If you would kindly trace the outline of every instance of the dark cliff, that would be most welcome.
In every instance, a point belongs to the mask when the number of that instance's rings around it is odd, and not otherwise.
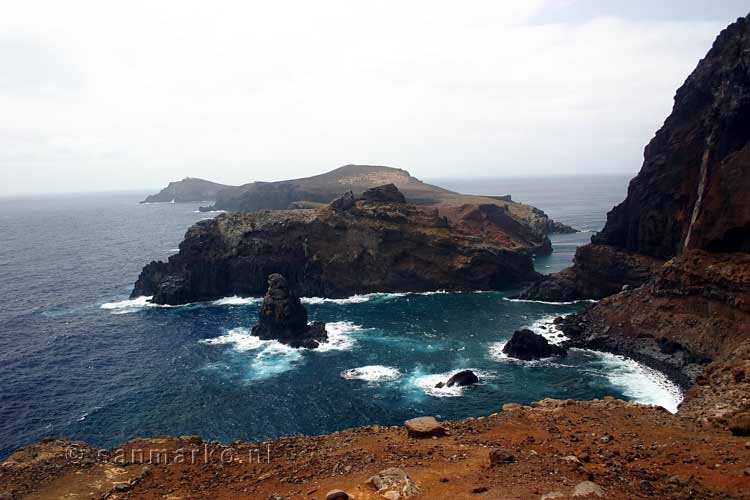
[[[680,254],[684,249],[702,249],[712,251],[750,251],[750,78],[750,23],[747,18],[741,18],[724,30],[717,38],[709,52],[676,93],[673,111],[645,149],[643,166],[638,176],[631,181],[626,200],[609,212],[606,227],[593,241],[656,257],[667,258]]]
[[[711,252],[750,252],[750,20],[741,18],[720,33],[710,50],[676,93],[672,112],[656,135],[645,148],[643,165],[638,175],[630,182],[626,199],[609,213],[604,229],[592,239],[593,244],[578,250],[573,267],[544,279],[520,295],[528,299],[561,300],[600,298],[616,292],[623,286],[637,286],[647,281],[654,271],[654,266],[690,250],[705,250]]]
[[[393,201],[393,193],[383,193],[384,199],[365,195],[363,199],[346,196],[331,205],[316,209],[223,214],[214,219],[199,222],[189,229],[178,253],[165,262],[153,262],[144,268],[133,290],[132,296],[153,296],[156,303],[174,304],[213,299],[230,295],[260,295],[265,292],[267,276],[274,273],[284,274],[294,294],[305,296],[343,297],[358,293],[404,291],[498,289],[517,285],[536,276],[531,258],[531,249],[509,229],[495,225],[496,240],[487,241],[469,228],[453,225],[435,209]]]
[[[740,18],[718,36],[712,48],[676,94],[672,113],[645,150],[643,168],[630,183],[626,200],[609,213],[605,229],[593,239],[593,244],[578,249],[574,266],[537,282],[521,294],[524,298],[550,300],[604,298],[582,313],[558,321],[571,340],[568,345],[609,351],[630,356],[663,371],[689,389],[678,412],[704,425],[732,426],[738,419],[750,421],[750,18]]]
[[[225,185],[201,179],[188,177],[179,181],[172,182],[158,193],[145,198],[141,203],[195,202],[215,200],[219,192],[229,187]]]

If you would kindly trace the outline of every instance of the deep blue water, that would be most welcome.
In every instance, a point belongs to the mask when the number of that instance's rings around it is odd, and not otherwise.
[[[547,324],[554,316],[575,311],[579,306],[507,301],[512,292],[366,296],[337,301],[306,300],[311,318],[328,322],[333,342],[318,351],[295,351],[274,342],[260,342],[248,334],[258,312],[258,300],[236,299],[177,307],[149,307],[142,301],[126,300],[141,267],[152,259],[162,259],[174,252],[188,226],[206,215],[194,212],[198,204],[137,204],[143,193],[0,199],[0,305],[0,457],[47,435],[82,439],[99,446],[113,446],[133,437],[161,434],[197,434],[222,441],[262,439],[292,433],[321,433],[369,423],[397,424],[416,415],[433,414],[448,418],[485,415],[499,410],[505,402],[528,402],[546,397],[591,398],[608,394],[673,406],[676,396],[662,378],[628,360],[579,350],[562,360],[522,363],[502,358],[498,349],[517,327],[531,326],[557,340]],[[554,217],[582,228],[599,229],[607,209],[624,196],[624,183],[601,183],[596,189],[609,191],[588,204],[578,184],[551,183],[542,194],[537,180],[498,181],[493,194],[513,193],[517,200],[534,202]],[[566,266],[576,245],[588,240],[590,232],[556,239],[556,256],[536,262],[543,272]],[[459,368],[477,368],[483,384],[463,391],[435,391],[433,385]]]

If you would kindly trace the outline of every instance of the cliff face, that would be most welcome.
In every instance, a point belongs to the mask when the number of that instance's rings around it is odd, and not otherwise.
[[[223,214],[214,219],[199,222],[189,229],[177,255],[170,257],[168,262],[153,262],[144,268],[133,290],[132,296],[153,296],[156,303],[174,304],[211,299],[233,295],[260,295],[265,292],[267,276],[274,273],[284,274],[293,293],[302,296],[343,297],[358,293],[404,291],[497,289],[517,285],[536,276],[527,243],[514,234],[511,229],[496,225],[495,232],[503,240],[485,241],[470,230],[452,225],[434,209],[393,201],[387,193],[383,199],[368,197],[356,200],[351,195],[319,209]]]
[[[600,298],[615,292],[625,285],[638,286],[652,275],[651,262],[665,261],[686,251],[698,249],[713,252],[750,252],[750,20],[741,17],[719,35],[710,50],[676,94],[672,113],[645,149],[642,169],[630,183],[626,199],[609,213],[604,229],[592,239],[593,245],[579,250],[572,268],[547,278],[522,294],[524,298],[549,300],[556,296],[571,299]]]
[[[148,203],[191,202],[214,200],[217,198],[219,192],[229,187],[225,185],[201,179],[188,177],[180,181],[172,182],[158,193],[147,197],[140,203]]]
[[[677,92],[672,113],[645,149],[643,166],[638,176],[631,181],[626,200],[610,212],[606,226],[594,241],[657,257],[667,258],[680,254],[686,249],[702,249],[719,252],[750,251],[750,64],[750,23],[747,18],[741,18],[721,33],[706,56]]]
[[[551,300],[606,298],[582,314],[566,318],[561,324],[575,346],[605,350],[628,355],[665,371],[690,388],[679,412],[704,424],[730,425],[733,419],[750,419],[750,191],[750,17],[739,19],[719,35],[710,51],[676,94],[673,112],[646,148],[643,169],[630,183],[626,200],[610,212],[605,229],[593,239],[593,244],[578,249],[573,267],[539,281],[522,293],[525,298]]]

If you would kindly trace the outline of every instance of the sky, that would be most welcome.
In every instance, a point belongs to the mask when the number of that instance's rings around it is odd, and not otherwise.
[[[308,176],[351,163],[398,166],[421,178],[633,174],[641,167],[643,148],[670,112],[674,93],[710,47],[719,30],[749,10],[745,1],[666,0],[661,2],[600,0],[443,0],[193,1],[25,0],[0,4],[0,195],[119,190],[152,190],[189,175],[230,184]]]

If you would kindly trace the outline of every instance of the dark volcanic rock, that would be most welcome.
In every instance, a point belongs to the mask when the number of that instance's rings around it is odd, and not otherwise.
[[[477,376],[473,371],[469,370],[463,370],[450,377],[446,384],[449,388],[455,385],[462,386],[466,386],[475,384],[479,382],[479,378]]]
[[[252,334],[264,340],[274,339],[294,347],[317,348],[318,342],[327,340],[327,334],[324,323],[316,322],[308,324],[307,319],[307,313],[299,298],[290,291],[286,280],[281,274],[271,274],[268,278],[268,288],[260,310],[258,323],[252,328]]]
[[[542,336],[528,329],[522,329],[514,332],[512,337],[503,348],[503,352],[511,357],[523,360],[531,360],[556,356],[565,356],[567,353],[564,348],[551,344]]]
[[[345,297],[358,293],[405,291],[503,289],[536,278],[529,250],[507,234],[507,244],[485,240],[453,226],[434,209],[399,203],[357,200],[349,210],[343,211],[327,206],[317,209],[224,214],[210,220],[200,221],[189,229],[177,255],[171,256],[167,262],[155,262],[146,266],[136,282],[132,296],[152,296],[155,303],[172,304],[215,299],[231,295],[256,296],[265,292],[267,276],[274,273],[285,275],[292,291],[299,296]],[[499,234],[507,229],[497,228]]]
[[[393,183],[372,188],[367,190],[362,194],[361,199],[372,202],[406,203],[406,200],[404,196]]]
[[[672,113],[645,149],[642,170],[630,183],[626,200],[609,212],[606,225],[594,242],[616,246],[648,255],[664,258],[675,256],[685,249],[702,249],[712,251],[750,251],[750,99],[750,20],[741,18],[720,33],[707,54],[676,94]]]
[[[637,287],[649,280],[663,264],[663,260],[620,249],[612,246],[592,244],[577,248],[573,266],[562,271],[542,278],[520,293],[518,297],[522,299],[560,302],[587,299],[599,299],[618,292],[625,287]]]
[[[440,382],[435,386],[439,388],[447,386],[447,387],[460,386],[469,386],[475,384],[479,382],[479,378],[473,371],[469,370],[463,370],[456,373],[449,378],[446,383]]]

